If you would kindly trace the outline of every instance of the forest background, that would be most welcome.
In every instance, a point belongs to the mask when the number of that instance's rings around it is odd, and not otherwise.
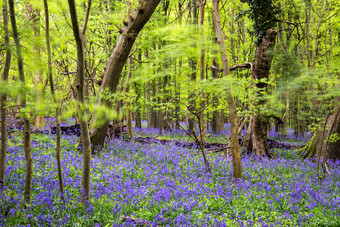
[[[273,127],[284,138],[292,127],[295,135],[301,135],[306,146],[301,149],[305,157],[319,156],[319,160],[339,158],[339,59],[340,25],[339,11],[340,7],[338,1],[215,1],[76,1],[48,1],[9,1],[9,12],[15,6],[10,14],[11,26],[6,23],[6,9],[2,16],[4,22],[1,26],[1,53],[0,58],[4,81],[1,85],[2,103],[2,119],[24,119],[24,141],[26,165],[25,201],[29,203],[32,177],[32,158],[30,154],[30,124],[36,129],[44,129],[44,116],[55,116],[57,125],[71,117],[76,117],[81,129],[81,140],[84,157],[82,187],[85,191],[85,200],[90,194],[90,167],[91,153],[96,154],[103,147],[109,121],[117,124],[125,120],[129,136],[133,138],[132,121],[137,128],[141,128],[143,120],[147,121],[147,128],[157,128],[160,136],[170,130],[185,129],[195,142],[200,143],[209,138],[207,130],[217,133],[223,131],[226,123],[231,123],[230,148],[233,156],[234,178],[242,178],[241,166],[239,158],[239,136],[244,138],[241,147],[258,156],[271,157],[267,142],[268,132]],[[4,182],[6,154],[2,146],[0,176]],[[7,1],[1,1],[1,8],[7,8]],[[12,65],[10,61],[8,53],[12,53]],[[58,161],[60,167],[60,145]],[[204,158],[207,171],[209,166]],[[220,18],[215,17],[218,11]]]

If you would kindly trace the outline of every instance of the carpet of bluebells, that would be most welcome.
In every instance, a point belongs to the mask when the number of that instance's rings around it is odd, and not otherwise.
[[[143,144],[132,141],[114,140],[109,141],[101,154],[94,156],[91,163],[91,195],[89,204],[84,205],[81,201],[81,186],[82,154],[77,150],[78,136],[63,136],[62,145],[62,164],[65,188],[65,202],[60,201],[55,154],[55,135],[47,134],[32,134],[32,148],[34,164],[34,173],[32,191],[32,204],[24,208],[23,204],[23,191],[25,179],[25,171],[24,154],[21,134],[13,134],[9,140],[9,148],[7,157],[6,188],[0,195],[0,226],[136,226],[136,222],[120,219],[123,215],[144,220],[146,225],[156,226],[340,226],[340,174],[339,163],[327,163],[331,175],[318,172],[316,160],[304,160],[299,157],[297,150],[275,149],[270,152],[277,154],[275,159],[260,159],[242,154],[243,181],[236,185],[233,184],[231,159],[224,159],[218,154],[212,154],[208,157],[212,167],[212,173],[206,173],[202,158],[191,153],[197,152],[186,148],[172,145],[150,144]],[[158,136],[158,129],[135,129],[135,135]],[[185,132],[179,130],[165,133],[166,137],[177,139],[185,138]],[[219,134],[208,133],[212,140],[223,140],[231,130],[227,130]],[[294,136],[290,131],[285,139],[291,143],[303,143],[304,139]],[[270,137],[278,139],[279,135],[271,132]]]

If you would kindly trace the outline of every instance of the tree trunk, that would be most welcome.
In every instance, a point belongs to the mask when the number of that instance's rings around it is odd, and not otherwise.
[[[28,204],[30,204],[31,200],[32,175],[32,155],[31,151],[30,128],[30,124],[29,120],[25,115],[24,120],[24,137],[23,141],[25,157],[26,167],[25,188],[24,197],[24,201]],[[15,42],[17,57],[19,76],[21,82],[24,86],[25,84],[24,67],[23,62],[20,42],[18,33],[17,28],[15,15],[14,2],[13,0],[9,0],[9,9],[10,13],[11,21],[13,36]],[[21,103],[22,107],[26,108],[26,94],[21,95]]]
[[[83,152],[82,182],[82,189],[83,193],[82,195],[84,202],[88,200],[90,193],[90,186],[91,150],[91,146],[86,115],[85,106],[84,108],[85,100],[85,81],[84,83],[85,75],[85,63],[84,48],[83,39],[81,36],[78,23],[75,1],[73,0],[68,0],[69,7],[72,25],[74,36],[76,41],[77,51],[77,91],[79,110],[79,115],[78,115],[81,132],[81,137]]]
[[[61,135],[60,122],[60,118],[61,112],[59,107],[57,107],[56,110],[57,129],[56,132],[56,157],[58,173],[59,188],[61,201],[62,200],[64,200],[64,189],[63,176],[61,164]],[[45,16],[45,33],[47,49],[48,61],[48,79],[50,84],[50,88],[53,98],[54,102],[58,101],[56,100],[54,86],[52,74],[52,62],[51,47],[50,43],[49,26],[49,13],[47,0],[44,0]]]
[[[239,151],[238,128],[238,120],[236,104],[235,103],[232,92],[232,87],[230,84],[227,89],[227,101],[228,105],[231,124],[231,144],[233,164],[233,177],[236,184],[238,180],[242,178],[242,173],[241,160]],[[213,0],[213,17],[216,36],[219,44],[220,52],[222,61],[223,71],[223,76],[228,76],[230,73],[229,69],[227,53],[220,21],[219,4],[219,0]]]
[[[196,132],[196,120],[194,116],[196,113],[196,93],[195,95],[196,89],[196,76],[197,76],[196,72],[197,66],[197,62],[195,58],[190,56],[189,61],[189,66],[191,70],[191,74],[188,74],[189,79],[194,85],[193,84],[194,89],[189,93],[188,98],[188,109],[189,113],[188,120],[188,128],[190,133],[195,132]],[[197,25],[198,23],[196,0],[190,0],[189,3],[189,17],[191,20],[192,24]]]
[[[180,114],[179,114],[181,109],[180,108],[181,90],[181,85],[182,84],[178,83],[178,79],[177,76],[174,76],[175,80],[175,95],[176,99],[175,116],[176,120],[175,121],[175,127],[176,129],[180,129]],[[182,59],[180,59],[179,62],[179,68],[181,71],[182,67]]]
[[[321,125],[320,129],[315,132],[312,138],[306,146],[300,150],[301,154],[306,158],[310,158],[314,156],[321,158],[325,161],[328,159],[335,160],[340,159],[340,101],[340,97],[335,98],[335,105],[334,112],[329,115],[325,120],[325,123]]]
[[[135,90],[137,98],[136,96],[136,104],[135,104],[137,108],[135,115],[136,128],[142,128],[142,124],[141,122],[142,118],[141,113],[141,109],[140,98],[142,97],[141,86],[139,83],[134,83]]]
[[[143,27],[149,19],[157,6],[161,0],[142,0],[137,8],[134,13],[130,17],[129,21],[125,22],[123,27],[119,38],[112,55],[111,56],[107,65],[107,69],[105,71],[102,83],[99,90],[101,93],[104,90],[109,90],[111,94],[116,91],[123,67],[127,59],[133,45],[139,33]],[[93,132],[91,138],[92,145],[95,147],[103,147],[108,128],[108,121],[101,125],[97,125],[97,116],[95,112],[92,117],[91,126]],[[113,104],[108,100],[102,98],[99,100],[99,104],[106,105],[109,107]]]
[[[222,129],[223,131],[223,123],[221,118],[220,110],[217,109],[219,104],[219,99],[218,95],[214,94],[213,97],[212,102],[213,110],[214,108],[212,115],[212,131],[215,133],[220,132]],[[217,69],[213,68],[212,69],[212,75],[214,79],[215,79],[219,78],[219,75]],[[217,67],[217,68],[219,67],[217,62],[215,62],[215,57],[212,61],[212,65]]]
[[[269,54],[268,51],[274,47],[277,34],[274,28],[267,30],[266,34],[262,38],[259,44],[258,44],[252,69],[251,68],[253,82],[256,82],[257,95],[255,104],[255,113],[251,116],[250,125],[249,125],[246,137],[246,141],[245,143],[249,153],[251,152],[259,156],[269,156],[268,150],[267,137],[268,117],[261,113],[261,109],[266,103],[260,91],[266,92],[269,85],[265,82],[260,82],[261,79],[268,79],[269,77],[272,59],[273,59],[273,55]]]
[[[128,68],[128,73],[126,81],[125,93],[127,94],[126,101],[125,100],[126,110],[127,134],[131,137],[133,137],[132,120],[132,112],[131,107],[132,109],[131,102],[129,99],[130,85],[130,79],[131,81],[133,66],[132,60],[131,56],[128,60],[129,70]]]
[[[157,111],[156,113],[155,108],[156,104],[155,104],[157,101],[155,97],[156,95],[156,82],[154,81],[153,80],[151,84],[152,88],[152,101],[153,105],[150,107],[152,107],[151,110],[151,127],[153,128],[157,128],[158,125],[157,120]]]
[[[200,131],[200,140],[203,141],[206,134],[207,128],[206,116],[205,112],[206,104],[206,95],[204,91],[202,89],[201,93],[200,114],[201,123],[200,121],[202,131]],[[205,81],[205,48],[204,44],[202,44],[201,49],[200,68],[200,77],[201,81]],[[200,22],[199,20],[200,28],[200,32],[203,37],[204,30],[204,26],[203,28],[204,22],[204,10],[206,2],[205,0],[200,0],[199,4],[200,12]]]
[[[188,119],[188,128],[190,133],[192,132],[196,132],[196,123],[194,115],[196,112],[196,104],[195,89],[193,89],[188,96],[188,110],[189,114]],[[191,86],[196,87],[196,67],[197,63],[193,59],[189,59],[189,62],[192,73],[189,75],[189,79],[194,85]]]
[[[1,98],[1,142],[0,165],[0,192],[5,184],[6,159],[7,147],[8,147],[7,138],[7,95],[2,95]],[[3,75],[2,79],[5,84],[9,83],[8,82],[8,79],[11,61],[11,57],[10,42],[8,27],[8,13],[7,0],[3,0],[3,17],[4,33],[4,37],[6,54],[6,58],[5,62]]]
[[[37,103],[41,102],[42,95],[43,91],[40,86],[40,85],[42,81],[42,71],[39,67],[39,64],[41,60],[40,45],[38,39],[39,41],[40,33],[40,10],[37,10],[33,9],[31,5],[27,3],[25,3],[27,11],[28,11],[30,19],[32,20],[32,22],[31,26],[34,33],[33,52],[35,57],[33,58],[34,68],[34,83],[36,91],[36,101]],[[44,128],[44,120],[43,116],[37,115],[39,116],[34,116],[33,126],[33,130],[34,130],[38,127],[45,129]]]
[[[150,100],[150,82],[147,82],[146,86],[147,92],[146,90],[147,94],[147,111],[146,109],[147,113],[147,128],[152,128],[152,120]]]
[[[169,108],[165,106],[166,104],[170,102],[169,97],[171,97],[170,90],[171,89],[167,89],[168,83],[168,81],[171,79],[169,74],[163,78],[163,95],[165,95],[161,99],[164,108],[162,111],[161,109],[163,117],[162,118],[163,130],[168,130],[168,131],[172,130],[171,123],[171,117],[169,116],[171,112]],[[167,63],[164,68],[168,68],[169,67]]]
[[[136,104],[135,104],[137,108],[136,109],[135,121],[136,123],[136,128],[142,128],[141,118],[141,108],[140,99],[142,96],[141,88],[141,84],[139,82],[135,82],[134,85],[135,90],[136,94]],[[138,57],[138,61],[141,62],[142,60],[142,56],[141,52],[139,52]]]

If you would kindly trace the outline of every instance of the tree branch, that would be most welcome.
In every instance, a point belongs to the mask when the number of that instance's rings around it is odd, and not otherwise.
[[[228,70],[233,71],[234,71],[239,68],[243,68],[250,69],[252,64],[247,62],[248,63],[243,64],[235,65]]]
[[[89,17],[90,10],[91,6],[91,0],[88,0],[88,4],[87,6],[86,13],[83,25],[81,32],[81,36],[84,38],[86,30]]]

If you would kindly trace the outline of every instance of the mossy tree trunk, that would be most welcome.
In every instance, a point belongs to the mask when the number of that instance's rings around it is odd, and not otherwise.
[[[255,154],[258,156],[269,156],[268,150],[267,137],[268,119],[260,110],[265,107],[266,101],[261,93],[263,92],[267,92],[268,87],[268,83],[264,82],[261,82],[261,79],[268,79],[270,74],[271,64],[273,57],[268,51],[274,47],[276,39],[277,33],[273,27],[267,31],[258,45],[255,56],[255,59],[252,67],[251,68],[252,78],[255,85],[256,90],[257,88],[256,95],[257,95],[255,103],[255,113],[251,117],[249,126],[247,131],[246,140],[245,144],[248,152]]]
[[[325,123],[321,125],[320,129],[315,132],[313,136],[309,142],[305,147],[300,150],[301,154],[306,158],[310,158],[316,156],[324,160],[330,159],[335,160],[340,159],[340,97],[338,97],[334,100],[335,104],[334,111],[329,115],[325,118]]]

